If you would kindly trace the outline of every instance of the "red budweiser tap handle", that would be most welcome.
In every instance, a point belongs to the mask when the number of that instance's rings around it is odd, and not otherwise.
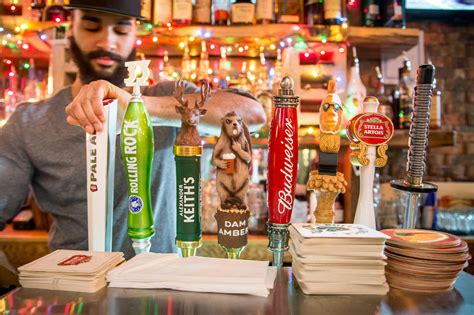
[[[294,96],[293,87],[293,80],[288,77],[284,77],[280,84],[281,88],[278,96],[274,96],[275,107],[276,107],[270,130],[268,164],[268,197],[269,219],[270,223],[283,224],[288,224],[290,221],[294,200],[297,173],[298,153],[298,139],[297,106],[299,102],[299,98]]]

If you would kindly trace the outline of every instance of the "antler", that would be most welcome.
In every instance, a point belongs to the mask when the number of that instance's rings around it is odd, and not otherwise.
[[[195,106],[196,108],[200,108],[204,106],[205,102],[210,98],[211,94],[211,88],[209,82],[206,80],[202,80],[201,91],[201,100],[199,101],[195,101]]]
[[[180,79],[176,82],[175,87],[175,89],[173,95],[181,105],[183,107],[188,107],[188,102],[184,97],[185,86],[183,81]]]

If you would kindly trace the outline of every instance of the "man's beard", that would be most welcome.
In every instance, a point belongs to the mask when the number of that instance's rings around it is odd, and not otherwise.
[[[126,59],[114,53],[100,49],[87,53],[82,52],[73,36],[69,37],[70,43],[70,47],[72,58],[78,68],[80,79],[83,84],[87,84],[93,81],[100,80],[105,80],[119,87],[124,87],[124,79],[128,77],[127,67],[125,67],[125,62],[128,61],[135,60],[136,51],[135,47]],[[92,68],[91,60],[100,57],[107,57],[117,62],[116,69],[111,73],[99,73]]]

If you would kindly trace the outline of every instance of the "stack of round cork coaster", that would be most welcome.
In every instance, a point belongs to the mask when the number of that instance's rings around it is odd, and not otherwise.
[[[413,229],[389,229],[380,231],[391,237],[386,241],[385,252],[387,258],[386,275],[387,281],[390,287],[399,289],[422,292],[434,292],[451,290],[459,274],[467,265],[467,261],[471,258],[467,244],[458,237],[447,233],[437,231]]]

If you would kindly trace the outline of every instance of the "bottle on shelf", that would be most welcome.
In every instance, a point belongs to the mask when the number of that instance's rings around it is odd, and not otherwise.
[[[373,27],[380,26],[381,23],[380,8],[379,0],[364,0],[363,11],[363,24],[364,26]]]
[[[174,78],[173,73],[174,75],[174,67],[170,64],[169,59],[168,51],[166,50],[164,51],[163,62],[163,68],[160,74],[160,79],[165,80],[173,80]]]
[[[201,51],[199,63],[198,68],[198,72],[197,79],[199,83],[202,80],[208,80],[208,79],[210,75],[210,66],[208,53],[207,49],[207,45],[206,41],[203,40],[201,43]]]
[[[228,69],[229,71],[227,64],[227,52],[225,47],[221,47],[220,50],[220,57],[219,61],[218,78],[219,82],[218,84],[218,88],[223,89],[227,88],[228,86]]]
[[[367,90],[360,77],[360,73],[359,60],[357,56],[357,51],[355,45],[352,48],[353,53],[353,57],[351,65],[349,79],[346,90],[346,98],[345,98],[343,114],[346,122],[352,118],[352,117],[360,112],[363,100],[364,100],[367,94]]]
[[[141,9],[141,15],[144,19],[146,21],[152,21],[152,17],[153,9],[152,11],[153,0],[142,0],[140,1]]]
[[[409,129],[411,124],[411,120],[413,108],[413,97],[415,82],[411,74],[411,63],[405,53],[405,58],[403,62],[403,67],[401,68],[400,75],[399,89],[400,91],[400,110],[399,114],[400,122],[400,129]]]
[[[186,41],[185,43],[182,60],[181,65],[181,78],[185,80],[189,80],[191,79],[192,71],[191,60],[189,50],[188,42]]]
[[[195,2],[193,10],[193,15],[194,23],[197,24],[206,25],[211,24],[211,10],[212,0],[195,0]]]
[[[278,95],[278,91],[280,87],[280,82],[283,77],[283,70],[282,53],[281,48],[277,49],[277,58],[275,62],[274,70],[274,74],[272,78],[271,85],[272,94],[274,95]]]
[[[232,24],[245,25],[252,24],[255,16],[255,4],[250,0],[235,0],[232,4],[232,15],[231,13]]]
[[[301,4],[299,0],[276,0],[275,6],[276,18],[276,23],[300,23],[301,17],[301,10],[302,12]]]
[[[192,17],[193,9],[192,0],[173,0],[173,22],[177,24],[188,25],[190,25],[192,21]]]
[[[382,12],[384,25],[386,27],[406,28],[406,25],[405,0],[387,0]]]
[[[153,3],[153,13],[152,20],[154,25],[162,26],[172,22],[172,16],[173,0],[154,0]]]
[[[347,0],[346,7],[345,7],[347,19],[348,19],[349,25],[354,26],[362,26],[363,24],[363,17],[361,5],[361,0]]]
[[[441,101],[442,99],[441,97],[442,93],[441,91],[437,86],[436,78],[435,80],[434,78],[433,87],[432,104],[430,110],[430,128],[434,129],[438,129],[441,128],[441,117],[442,105]]]
[[[256,9],[255,16],[257,24],[269,24],[274,22],[274,1],[272,0],[257,0],[256,5]]]
[[[32,21],[37,22],[41,21],[41,16],[42,18],[43,11],[46,5],[44,0],[33,0],[30,5],[27,11],[28,11],[28,17],[27,15],[28,20]]]
[[[304,3],[304,24],[309,25],[322,25],[324,22],[324,0],[306,0]]]
[[[215,25],[228,25],[230,21],[230,15],[231,1],[229,0],[214,0],[213,3],[213,9],[214,15],[213,13],[214,18],[213,23]]]
[[[324,24],[329,25],[339,25],[341,24],[343,19],[342,14],[342,1],[340,0],[325,0],[324,3]]]
[[[377,98],[379,102],[378,112],[379,112],[385,115],[392,120],[393,120],[393,116],[394,114],[391,106],[386,96],[385,95],[384,80],[383,75],[381,71],[379,66],[376,66],[375,69],[377,77],[377,81],[375,89],[375,95]]]
[[[394,90],[393,90],[391,95],[393,116],[392,121],[395,129],[400,129],[400,87],[397,85]],[[399,68],[399,80],[401,76],[401,68]]]

